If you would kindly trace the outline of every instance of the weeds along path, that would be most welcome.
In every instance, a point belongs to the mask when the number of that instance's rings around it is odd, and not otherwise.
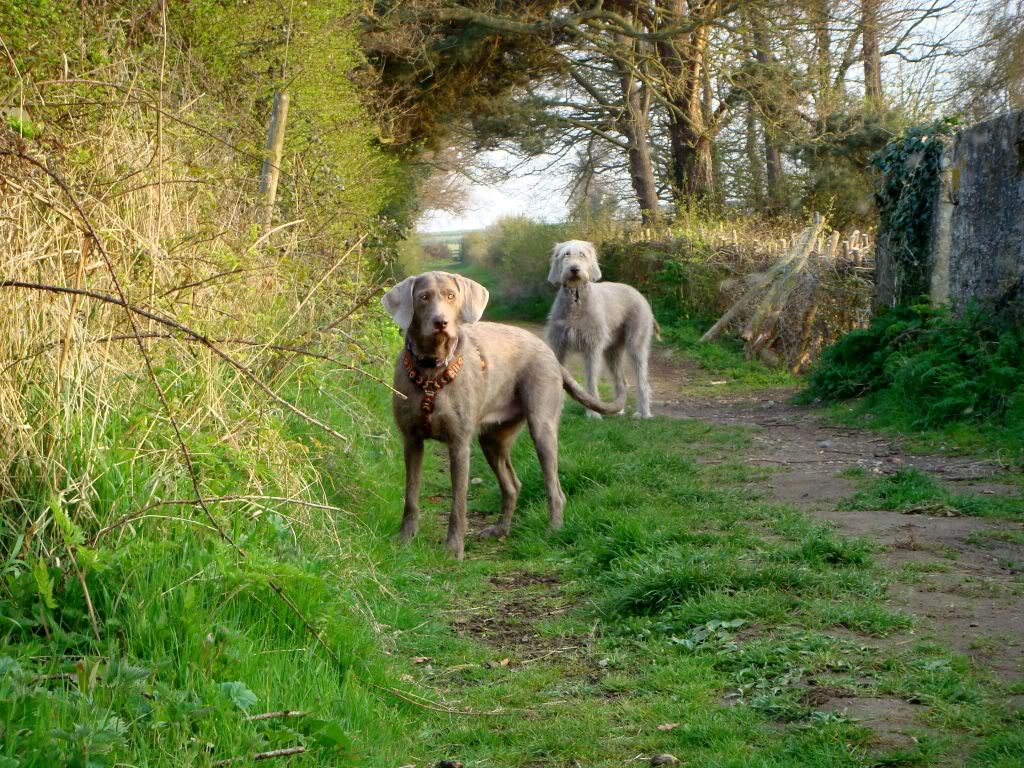
[[[429,589],[412,600],[433,619],[402,632],[395,651],[407,657],[407,680],[445,707],[474,715],[427,715],[418,762],[451,759],[482,766],[613,766],[671,753],[686,765],[826,766],[915,765],[1019,766],[1024,753],[1022,648],[1024,536],[1020,522],[951,515],[964,497],[1001,500],[1012,515],[1020,512],[1014,486],[1001,483],[996,465],[967,459],[910,456],[879,435],[832,426],[791,404],[788,390],[742,391],[662,347],[652,361],[657,416],[671,418],[585,420],[575,404],[568,406],[562,429],[562,476],[569,503],[564,531],[546,536],[543,489],[528,439],[519,441],[514,460],[525,485],[511,536],[506,542],[473,541],[463,565],[437,564],[448,500],[445,467],[436,458],[426,480],[428,518],[415,556],[431,566],[418,577]],[[958,489],[951,501],[920,501],[905,514],[871,507],[881,483],[917,475]],[[470,507],[472,528],[483,528],[498,508],[498,491],[476,455]]]

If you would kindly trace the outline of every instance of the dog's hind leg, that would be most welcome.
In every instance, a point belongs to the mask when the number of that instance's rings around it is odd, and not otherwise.
[[[624,346],[620,344],[616,344],[606,348],[604,353],[605,367],[614,383],[615,389],[615,400],[617,401],[626,391],[626,381],[623,369]]]
[[[651,408],[651,398],[648,365],[649,360],[650,336],[630,347],[630,354],[635,367],[637,386],[637,406],[635,418],[648,418],[652,417]]]
[[[464,556],[464,542],[467,525],[467,503],[470,457],[470,437],[463,438],[453,438],[449,445],[449,453],[452,495],[452,504],[446,541],[446,547],[455,558],[461,560]]]
[[[558,473],[558,413],[553,417],[549,414],[529,414],[530,433],[535,446],[545,482],[549,508],[549,529],[554,530],[562,528],[565,496],[561,488]]]
[[[511,523],[521,486],[511,462],[510,451],[522,424],[516,424],[509,427],[497,428],[480,434],[479,441],[486,459],[497,477],[501,492],[502,506],[499,520],[496,524],[489,526],[477,534],[482,537],[504,537],[509,534]]]
[[[404,439],[404,455],[406,474],[405,496],[403,518],[398,538],[401,543],[406,544],[414,537],[418,529],[419,507],[419,498],[424,450],[423,440],[418,437],[406,435]]]

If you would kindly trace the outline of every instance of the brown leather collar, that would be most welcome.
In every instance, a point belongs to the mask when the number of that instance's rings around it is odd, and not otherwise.
[[[427,437],[432,435],[431,417],[434,407],[434,401],[438,392],[456,378],[463,364],[463,356],[459,356],[446,368],[439,374],[432,377],[425,376],[417,367],[416,358],[408,347],[403,352],[402,363],[411,381],[424,392],[420,407],[420,413],[421,425]]]

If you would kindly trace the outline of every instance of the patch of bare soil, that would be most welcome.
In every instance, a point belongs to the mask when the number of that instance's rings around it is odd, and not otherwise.
[[[567,652],[584,648],[579,636],[566,637],[544,632],[539,625],[570,610],[573,604],[562,594],[558,580],[550,576],[521,572],[513,572],[492,576],[490,588],[483,596],[489,603],[481,609],[457,613],[450,624],[457,633],[492,647],[502,656],[511,659],[511,663],[521,663],[561,652]]]
[[[918,716],[923,708],[908,703],[898,698],[884,697],[858,697],[840,694],[833,696],[826,690],[820,703],[815,703],[816,710],[825,713],[839,713],[871,730],[874,736],[869,748],[875,751],[909,750],[918,742],[913,734],[922,732],[924,728]]]

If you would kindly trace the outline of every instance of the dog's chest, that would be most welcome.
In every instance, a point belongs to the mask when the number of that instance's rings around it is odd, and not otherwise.
[[[464,365],[459,374],[448,383],[435,390],[432,396],[422,387],[415,385],[402,371],[396,375],[395,389],[406,397],[396,395],[393,399],[393,410],[396,422],[404,433],[446,442],[455,435],[460,435],[470,428],[480,407],[479,399],[480,381],[483,371]],[[479,367],[479,354],[471,357]]]
[[[584,347],[588,346],[601,336],[603,324],[594,314],[591,307],[582,300],[566,300],[559,315],[554,321],[563,338],[564,342],[573,347]]]

